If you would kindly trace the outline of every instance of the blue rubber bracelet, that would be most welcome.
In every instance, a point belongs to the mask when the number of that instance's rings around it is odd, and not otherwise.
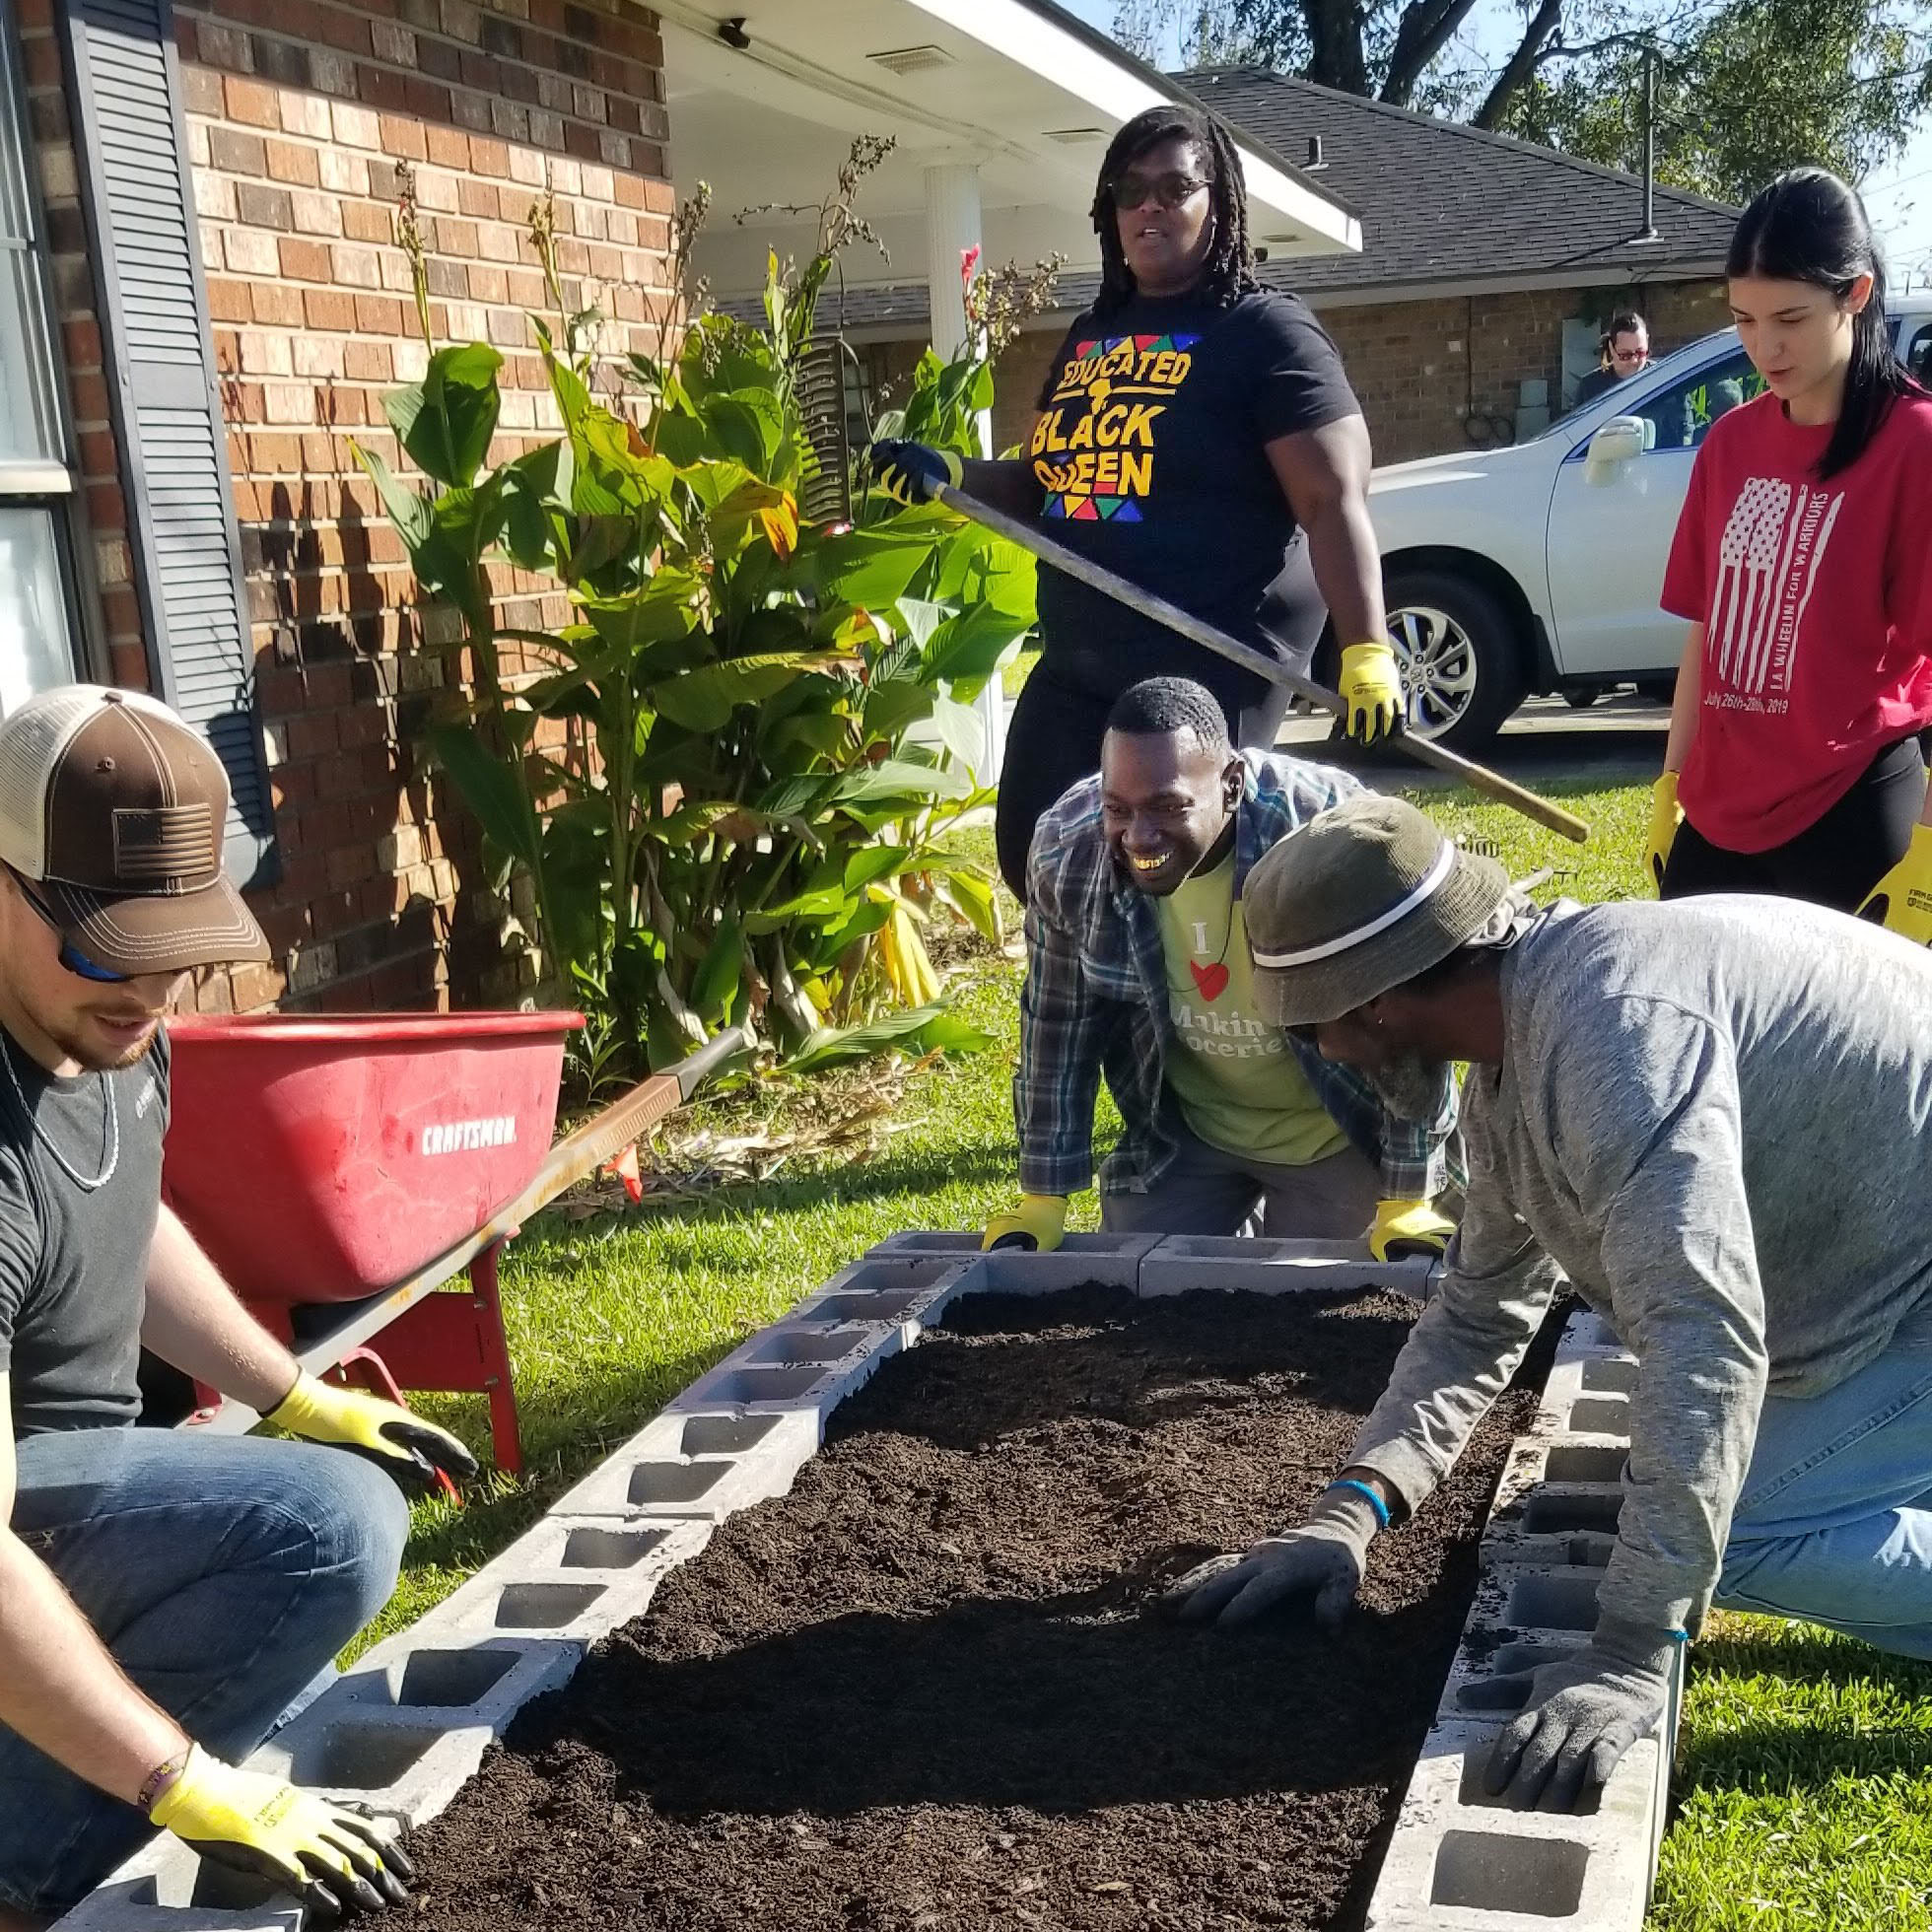
[[[1374,1509],[1380,1529],[1388,1529],[1391,1519],[1389,1509],[1380,1496],[1367,1484],[1355,1479],[1344,1477],[1336,1480],[1329,1485],[1331,1489],[1342,1488],[1354,1490],[1367,1499]]]

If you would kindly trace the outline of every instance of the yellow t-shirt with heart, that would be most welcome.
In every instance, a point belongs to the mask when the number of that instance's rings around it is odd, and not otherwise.
[[[1233,898],[1233,853],[1218,867],[1155,901],[1165,962],[1172,1035],[1166,1056],[1165,1079],[1189,1128],[1204,1140],[1227,1151],[1285,1165],[1306,1165],[1342,1151],[1350,1143],[1321,1104],[1279,1028],[1258,1017],[1253,999],[1253,973],[1241,905]]]

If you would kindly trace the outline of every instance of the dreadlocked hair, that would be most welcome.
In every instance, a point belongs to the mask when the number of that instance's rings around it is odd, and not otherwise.
[[[1230,134],[1220,120],[1197,106],[1167,103],[1143,111],[1121,126],[1103,158],[1091,217],[1100,246],[1103,279],[1091,312],[1099,316],[1122,307],[1135,294],[1136,284],[1121,245],[1112,184],[1136,159],[1163,142],[1176,138],[1189,141],[1211,173],[1212,242],[1200,287],[1203,294],[1218,307],[1230,307],[1242,294],[1259,290],[1241,163]]]

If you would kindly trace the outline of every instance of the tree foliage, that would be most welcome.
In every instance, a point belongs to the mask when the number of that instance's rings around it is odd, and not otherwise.
[[[1722,199],[1739,201],[1783,168],[1812,161],[1857,180],[1898,150],[1932,102],[1932,0],[1506,0],[1503,34],[1473,18],[1477,0],[1129,0],[1117,10],[1116,33],[1144,57],[1157,55],[1178,24],[1184,62],[1267,65],[1349,93],[1447,114],[1620,169],[1640,167],[1644,145],[1642,64],[1646,44],[1658,52],[1657,151],[1660,179]]]

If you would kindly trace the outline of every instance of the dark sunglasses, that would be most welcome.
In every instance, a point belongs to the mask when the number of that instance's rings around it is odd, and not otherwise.
[[[60,922],[49,907],[34,892],[27,879],[9,867],[10,872],[27,902],[43,922],[61,937],[59,960],[64,969],[79,977],[100,984],[124,984],[131,977],[100,966],[65,937]]]
[[[1161,209],[1169,211],[1177,209],[1198,191],[1211,185],[1211,179],[1173,172],[1151,177],[1133,174],[1118,176],[1110,186],[1116,209],[1127,211],[1138,210],[1150,200]]]

